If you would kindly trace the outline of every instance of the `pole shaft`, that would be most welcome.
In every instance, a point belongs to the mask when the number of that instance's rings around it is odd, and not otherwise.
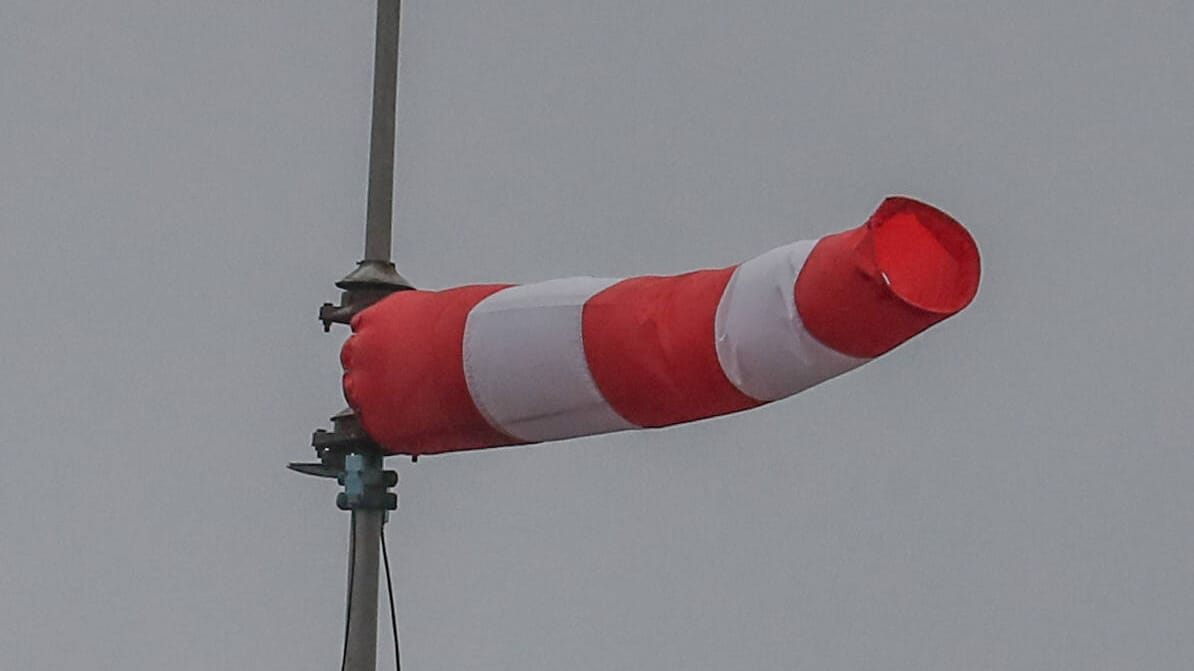
[[[381,530],[385,512],[378,510],[353,510],[352,515],[353,533],[351,539],[353,547],[350,551],[353,563],[351,570],[352,579],[348,627],[346,640],[345,671],[376,671],[379,574],[379,546]]]
[[[401,0],[379,0],[377,16],[371,141],[370,152],[365,252],[365,260],[390,261],[392,236],[394,159]]]

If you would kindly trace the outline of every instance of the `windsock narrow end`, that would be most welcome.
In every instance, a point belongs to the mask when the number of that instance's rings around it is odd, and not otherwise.
[[[843,354],[867,359],[887,352],[918,333],[965,308],[977,294],[980,272],[980,259],[977,245],[963,226],[947,214],[931,205],[906,197],[896,196],[887,198],[864,226],[821,239],[809,256],[796,283],[796,301],[799,314],[808,331],[822,343]]]
[[[980,262],[977,244],[963,226],[946,213],[930,205],[906,197],[891,197],[886,200],[867,224],[873,233],[874,261],[893,294],[907,303],[923,310],[948,316],[966,307],[976,295],[979,282]]]

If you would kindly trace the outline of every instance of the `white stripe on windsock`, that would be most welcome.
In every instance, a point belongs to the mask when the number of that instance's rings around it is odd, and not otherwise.
[[[744,263],[735,270],[723,294],[716,313],[714,327],[718,360],[728,380],[747,396],[765,402],[787,397],[861,365],[870,360],[844,355],[820,343],[805,328],[797,310],[794,294],[795,281],[817,241],[802,241],[772,250]]]
[[[587,364],[582,337],[582,309],[591,296],[622,280],[605,278],[575,277],[504,289],[485,298],[469,312],[464,332],[463,361],[468,390],[481,413],[494,427],[522,441],[535,442],[638,428],[615,413],[598,390]]]

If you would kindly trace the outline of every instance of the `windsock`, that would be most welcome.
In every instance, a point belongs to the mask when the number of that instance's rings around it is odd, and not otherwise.
[[[524,285],[472,285],[440,291],[406,291],[393,294],[357,315],[342,353],[344,393],[366,432],[390,454],[420,455],[541,442],[623,430],[666,426],[749,409],[794,394],[864,364],[968,305],[977,293],[981,268],[977,246],[965,229],[945,212],[907,197],[889,197],[863,226],[815,240],[782,246],[736,266],[677,275],[617,279],[578,277]]]

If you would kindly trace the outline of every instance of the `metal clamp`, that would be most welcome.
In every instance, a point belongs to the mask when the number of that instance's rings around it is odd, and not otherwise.
[[[357,313],[395,292],[413,289],[412,285],[397,271],[393,262],[367,259],[360,262],[357,268],[335,284],[342,290],[340,306],[324,302],[319,311],[319,320],[323,323],[324,331],[328,333],[333,323],[348,324]]]
[[[345,488],[337,497],[337,507],[343,510],[396,510],[398,506],[397,494],[387,491],[398,483],[398,472],[383,469],[383,455],[380,449],[362,430],[353,412],[348,408],[331,418],[334,430],[317,429],[312,436],[312,442],[320,461],[313,463],[290,463],[287,468],[300,473],[318,477],[333,478]]]
[[[374,453],[364,454],[355,453],[346,455],[344,471],[338,476],[337,481],[345,488],[337,497],[337,507],[342,510],[396,510],[398,506],[397,494],[387,491],[398,483],[398,474],[394,471],[382,470],[382,458],[380,454]]]

